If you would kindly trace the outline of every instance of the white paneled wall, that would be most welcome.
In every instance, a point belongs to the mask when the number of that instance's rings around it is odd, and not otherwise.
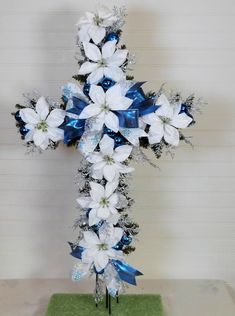
[[[135,79],[148,81],[145,88],[156,91],[164,81],[170,89],[180,90],[186,95],[192,92],[204,97],[209,103],[202,117],[198,117],[198,124],[186,133],[194,137],[194,150],[184,145],[178,148],[174,161],[164,156],[158,163],[161,171],[148,166],[139,165],[134,175],[133,194],[137,200],[132,215],[142,226],[136,252],[128,260],[143,271],[146,278],[219,278],[235,284],[235,127],[235,74],[235,35],[235,0],[177,0],[173,1],[159,0],[128,0],[122,1],[102,1],[109,4],[126,5],[129,13],[123,35],[123,40],[131,51],[136,52],[137,63],[134,69]],[[22,101],[21,93],[35,88],[45,95],[60,98],[60,86],[69,80],[77,70],[75,58],[75,23],[85,10],[92,10],[97,2],[90,0],[85,1],[77,0],[20,0],[0,1],[0,202],[0,278],[68,277],[70,269],[74,261],[68,254],[69,250],[66,241],[75,239],[76,234],[71,227],[76,216],[76,192],[74,177],[80,159],[78,153],[63,146],[54,152],[47,152],[42,155],[25,155],[25,149],[17,134],[14,121],[10,116],[15,103]]]

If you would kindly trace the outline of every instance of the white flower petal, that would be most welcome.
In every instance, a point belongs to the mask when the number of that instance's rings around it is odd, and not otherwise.
[[[105,187],[105,197],[109,198],[113,193],[116,189],[118,185],[118,182],[117,181],[113,181],[111,182],[107,182],[106,186]]]
[[[51,127],[56,127],[60,126],[63,122],[65,117],[65,111],[61,109],[55,109],[51,111],[46,120],[46,123]]]
[[[93,257],[94,259],[95,253],[95,249],[92,249],[92,251],[89,249],[85,249],[82,253],[81,258],[82,264],[86,266],[87,264],[87,267],[86,268],[90,266],[94,260]],[[80,246],[86,248],[83,246],[86,246],[86,243],[81,243]]]
[[[100,86],[95,85],[91,85],[89,93],[89,95],[93,102],[99,104],[99,105],[103,105],[105,102],[105,93],[102,87]]]
[[[107,207],[99,207],[96,211],[97,215],[100,219],[104,219],[105,220],[109,217],[110,213],[109,208]]]
[[[112,110],[124,110],[128,109],[133,102],[133,100],[129,98],[125,97],[121,97],[118,101],[118,99],[113,100],[111,107]]]
[[[182,113],[174,116],[173,117],[171,121],[171,125],[175,126],[173,127],[181,128],[185,128],[192,122],[192,118],[187,115],[188,114]]]
[[[47,130],[48,135],[49,139],[50,139],[55,142],[60,141],[58,140],[63,140],[64,138],[64,130],[61,129],[56,127],[48,127]]]
[[[114,160],[119,161],[117,162],[122,162],[128,158],[132,150],[132,146],[126,145],[122,145],[124,146],[120,146],[115,149],[115,152],[113,156]]]
[[[118,82],[124,79],[124,74],[121,68],[117,67],[118,66],[113,66],[109,65],[109,66],[104,68],[104,76],[105,76],[112,79],[116,82]]]
[[[159,109],[156,110],[156,115],[160,116],[169,117],[167,118],[172,118],[173,114],[173,108],[170,104],[167,98],[164,94],[161,94],[156,103],[157,105],[161,105]]]
[[[36,146],[37,146],[44,150],[48,147],[49,141],[48,136],[46,132],[42,132],[41,130],[35,130],[33,137],[33,140]]]
[[[177,146],[179,143],[179,134],[178,130],[174,127],[166,124],[164,130],[164,138],[167,143],[173,145],[173,146]]]
[[[94,152],[92,153],[86,157],[87,161],[93,164],[96,163],[100,162],[104,159],[103,158],[100,152]]]
[[[118,202],[118,195],[115,193],[111,195],[109,199],[109,201],[111,205],[112,206],[116,206]]]
[[[104,122],[105,124],[107,128],[108,128],[117,133],[119,129],[119,121],[118,117],[112,112],[110,111],[105,115]]]
[[[103,170],[98,169],[100,170],[98,170],[92,169],[92,177],[95,179],[102,179],[103,177]]]
[[[95,225],[99,223],[100,219],[101,218],[97,217],[96,213],[97,213],[95,209],[92,209],[89,213],[89,226],[91,226]]]
[[[83,233],[84,239],[87,243],[92,245],[96,245],[100,243],[98,236],[96,235],[97,234],[91,231],[84,231]]]
[[[105,155],[112,156],[113,152],[114,144],[114,140],[106,134],[105,134],[101,140],[99,146],[100,144],[100,148],[102,155]]]
[[[87,81],[91,84],[96,84],[103,78],[104,74],[104,69],[103,67],[99,67],[88,76]]]
[[[31,130],[35,129],[35,125],[28,123],[26,125],[25,123],[25,128],[29,130]]]
[[[90,38],[90,35],[88,33],[89,26],[87,25],[81,25],[78,31],[78,38],[80,42],[89,42]]]
[[[104,197],[104,193],[105,191],[103,186],[99,184],[94,182],[90,182],[91,191],[90,192],[91,197],[94,201],[99,202],[102,197]]]
[[[157,124],[151,125],[149,133],[149,140],[150,144],[159,143],[163,137],[164,133],[164,126],[161,121],[159,124]]]
[[[80,119],[85,119],[95,116],[99,114],[101,110],[99,105],[97,104],[92,103],[90,104],[84,108],[80,115],[79,116]]]
[[[88,33],[93,41],[96,45],[100,43],[102,41],[106,34],[106,31],[104,27],[102,27],[95,25],[93,25],[89,28]]]
[[[107,181],[111,181],[110,182],[114,180],[116,176],[116,170],[114,166],[112,165],[106,165],[103,169],[103,173],[104,177]]]
[[[39,123],[40,119],[40,117],[33,109],[29,108],[24,108],[26,109],[21,109],[20,112],[20,116],[25,123],[27,123],[35,125]]]
[[[45,120],[49,112],[49,106],[45,98],[44,97],[40,97],[37,102],[36,105],[36,111],[39,115],[41,119],[41,120]]]
[[[96,270],[98,271],[96,272],[99,272],[104,269],[107,265],[109,261],[109,257],[106,255],[104,251],[100,251],[95,258],[95,262],[94,262]]]
[[[78,74],[83,75],[85,75],[95,71],[98,68],[98,64],[93,62],[84,62],[81,66],[78,72]]]
[[[92,200],[89,205],[89,208],[93,208],[96,209],[100,207],[100,206],[99,202],[94,201]]]
[[[101,161],[96,163],[92,166],[93,170],[99,170],[103,169],[106,164],[107,163],[103,160]]]
[[[142,121],[145,123],[149,125],[153,125],[154,124],[159,123],[163,124],[160,122],[162,122],[160,118],[154,113],[150,113],[150,114],[145,115],[141,117]]]
[[[80,197],[76,200],[79,205],[83,208],[89,208],[90,202],[91,202],[91,198],[89,197]]]
[[[33,129],[29,130],[29,132],[27,132],[27,134],[25,136],[25,142],[29,142],[33,140],[33,136],[35,131],[36,130]]]
[[[99,49],[96,45],[90,43],[84,42],[83,45],[86,57],[87,57],[91,60],[95,62],[99,61],[100,59],[101,61],[101,53]]]
[[[131,144],[135,146],[139,146],[139,138],[142,137],[147,137],[148,135],[145,131],[140,128],[120,128],[120,132]],[[140,120],[139,124],[140,122],[140,126],[141,125],[141,121]]]
[[[118,49],[114,54],[109,57],[106,61],[109,66],[116,66],[120,67],[125,61],[127,57],[128,51],[129,50],[123,49]]]
[[[114,228],[113,232],[112,237],[110,241],[112,241],[112,243],[111,247],[116,245],[121,239],[123,235],[123,229],[121,228]]]
[[[115,85],[108,89],[106,93],[106,100],[110,107],[111,106],[114,104],[114,106],[117,102],[118,104],[117,100],[115,104],[115,101],[117,98],[119,102],[121,98],[122,97],[122,93],[120,84],[115,84]]]
[[[107,219],[107,222],[111,224],[116,225],[120,217],[120,215],[121,214],[117,213],[112,215]]]
[[[105,59],[109,58],[114,54],[116,47],[116,41],[107,41],[102,47],[102,57]]]
[[[95,116],[93,121],[91,125],[91,131],[94,132],[101,132],[102,128],[103,130],[104,120],[104,116],[105,116],[104,112],[99,113],[97,116]]]

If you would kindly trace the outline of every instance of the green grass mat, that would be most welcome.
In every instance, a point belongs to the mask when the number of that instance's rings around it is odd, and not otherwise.
[[[45,316],[99,316],[108,315],[108,311],[105,306],[105,300],[99,304],[96,308],[93,295],[89,294],[54,294],[51,298],[48,307],[47,312]],[[119,297],[119,304],[117,304],[115,299],[112,299],[112,316],[163,316],[163,309],[160,295],[148,294],[144,295],[123,295]]]

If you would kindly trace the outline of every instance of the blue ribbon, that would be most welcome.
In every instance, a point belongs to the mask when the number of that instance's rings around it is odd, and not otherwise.
[[[155,112],[160,106],[155,104],[156,102],[156,97],[147,98],[141,86],[145,83],[143,82],[137,82],[127,91],[126,96],[134,101],[129,108],[125,110],[118,110],[113,112],[119,117],[119,126],[122,128],[139,128],[139,117]],[[67,115],[64,122],[60,127],[64,130],[64,143],[67,144],[71,142],[72,140],[80,138],[83,134],[85,130],[85,119],[78,119],[78,117],[86,106],[87,106],[87,102],[78,98],[74,96],[69,100],[72,100],[73,106],[65,112],[72,114],[71,116]],[[63,95],[63,100],[67,103],[69,99],[66,95]],[[73,114],[77,117],[72,117]]]
[[[125,96],[133,100],[133,102],[130,107],[126,110],[122,110],[116,111],[115,112],[119,119],[119,126],[123,128],[137,128],[140,126],[138,125],[139,121],[138,118],[145,115],[155,112],[160,106],[155,104],[156,102],[156,97],[154,97],[146,98],[145,94],[142,88],[140,87],[145,83],[143,82],[136,82],[127,92]]]
[[[142,273],[126,263],[122,261],[113,259],[111,262],[115,268],[121,280],[133,285],[136,285],[136,281],[135,277],[138,276],[143,275]],[[68,242],[72,250],[70,254],[74,257],[81,260],[82,258],[82,253],[84,250],[84,248],[75,244]],[[104,271],[103,269],[100,273],[102,274]]]
[[[133,285],[136,285],[136,281],[135,277],[138,276],[143,275],[143,273],[142,273],[126,263],[122,262],[124,261],[116,260],[112,260],[112,264],[113,264],[121,280]]]
[[[128,109],[126,110],[122,110],[114,111],[114,113],[118,116],[119,120],[119,126],[123,128],[136,128],[138,127],[138,123],[139,111],[138,109]]]
[[[73,118],[71,114],[71,118],[68,114],[63,123],[60,127],[60,128],[64,130],[64,143],[66,144],[70,143],[73,139],[79,138],[83,135],[85,128],[85,121],[87,120],[83,119]],[[66,111],[66,112],[77,115],[78,116],[86,106],[87,104],[85,101],[80,99],[76,97],[72,97],[73,107]],[[68,100],[66,97],[64,99]]]
[[[146,82],[137,82],[127,91],[126,96],[127,97],[133,100],[133,102],[129,108],[128,110],[133,109],[138,109],[139,111],[139,116],[143,116],[154,112],[161,106],[155,104],[156,102],[156,97],[154,97],[146,98],[146,97],[142,88],[140,87]]]
[[[74,244],[70,242],[68,242],[70,246],[72,251],[71,252],[70,254],[74,257],[80,259],[82,258],[82,253],[84,250],[84,248],[80,246]]]

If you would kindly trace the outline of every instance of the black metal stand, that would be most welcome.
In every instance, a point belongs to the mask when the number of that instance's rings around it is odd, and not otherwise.
[[[106,307],[108,310],[109,315],[113,314],[112,313],[112,305],[111,307],[112,300],[111,296],[108,292],[108,290],[106,287]],[[118,292],[116,294],[116,303],[119,303],[119,299]],[[98,278],[98,274],[96,274],[96,285],[97,287]],[[98,307],[98,303],[96,303],[96,307]]]
[[[108,291],[106,287],[106,308],[108,308]]]
[[[96,272],[96,295],[97,293],[97,288],[98,278],[98,274]],[[98,303],[96,301],[96,307],[98,307]]]

